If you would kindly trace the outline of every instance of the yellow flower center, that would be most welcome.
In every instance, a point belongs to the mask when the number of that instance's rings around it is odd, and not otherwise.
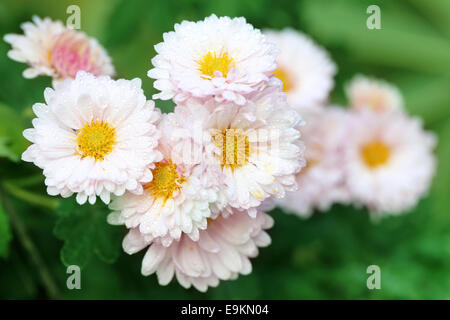
[[[154,169],[152,170],[153,178],[151,182],[146,184],[144,188],[149,191],[150,195],[156,198],[162,198],[165,203],[168,199],[173,197],[174,192],[180,190],[182,185],[186,180],[185,178],[179,176],[177,170],[177,166],[169,158],[168,162],[157,162]]]
[[[372,110],[375,111],[383,111],[386,109],[385,106],[385,102],[382,96],[378,95],[373,95],[375,96],[370,96],[368,100],[369,100],[368,103]]]
[[[220,157],[222,168],[225,166],[229,167],[233,170],[244,165],[248,162],[250,151],[250,145],[249,141],[248,136],[243,133],[241,129],[223,129],[221,130],[217,130],[216,134],[213,137],[213,142],[222,152]]]
[[[214,77],[214,73],[217,71],[221,72],[223,77],[227,77],[228,72],[231,68],[233,64],[233,58],[229,57],[227,53],[221,53],[219,56],[214,53],[209,52],[203,56],[199,61],[199,69],[201,73],[203,78],[207,79],[211,79]]]
[[[382,142],[378,141],[374,141],[363,146],[361,150],[361,155],[363,159],[367,166],[371,168],[375,168],[385,164],[388,162],[390,155],[390,150],[388,146]]]
[[[292,81],[289,75],[284,69],[279,67],[279,68],[276,69],[274,73],[275,77],[282,81],[283,85],[283,91],[285,92],[289,92],[293,87]]]
[[[106,122],[102,121],[96,121],[92,120],[91,122],[84,125],[81,129],[77,131],[77,136],[76,140],[78,148],[78,151],[82,158],[88,157],[92,157],[96,160],[103,161],[106,155],[108,155],[113,149],[114,145],[116,141],[116,136],[115,129]]]

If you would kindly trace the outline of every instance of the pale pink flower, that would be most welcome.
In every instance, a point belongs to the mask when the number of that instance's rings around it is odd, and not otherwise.
[[[190,99],[183,104],[176,107],[172,120],[178,123],[177,127],[185,125],[185,137],[190,136],[189,132],[195,133],[198,141],[204,145],[201,152],[206,152],[208,156],[202,156],[202,167],[211,172],[216,172],[218,167],[221,173],[221,186],[216,204],[217,210],[224,212],[229,207],[246,210],[252,215],[256,213],[256,208],[265,200],[273,196],[279,198],[284,197],[286,191],[296,190],[295,174],[299,172],[305,163],[303,156],[304,148],[303,143],[300,139],[300,133],[297,129],[302,123],[302,119],[295,110],[291,109],[287,104],[285,96],[278,86],[269,86],[264,89],[250,96],[246,104],[242,106],[230,102],[226,103],[218,103],[215,99],[203,100]]]
[[[202,21],[194,22],[184,21],[179,24],[175,24],[174,30],[163,34],[164,41],[154,46],[157,54],[152,60],[154,68],[148,71],[148,77],[156,79],[154,83],[155,88],[162,91],[152,97],[164,100],[173,99],[178,103],[183,101],[190,97],[201,98],[214,98],[217,102],[232,101],[240,105],[245,104],[249,94],[261,88],[268,81],[276,67],[276,59],[278,51],[274,45],[268,42],[262,33],[246,22],[244,18],[217,17],[213,14]]]
[[[208,229],[200,231],[198,242],[183,234],[179,241],[175,241],[168,247],[162,245],[158,239],[148,241],[138,228],[131,229],[124,239],[123,244],[124,251],[132,255],[148,246],[142,262],[142,274],[146,276],[156,273],[160,285],[167,285],[175,277],[184,288],[194,287],[198,290],[204,292],[210,287],[218,286],[220,280],[229,280],[236,279],[239,274],[246,275],[252,272],[252,266],[249,258],[255,258],[259,253],[258,247],[264,247],[269,245],[271,241],[270,237],[264,230],[272,227],[274,219],[259,210],[254,219],[245,212],[237,211],[226,218],[220,214],[217,219],[208,221]]]
[[[345,187],[345,177],[343,167],[343,143],[347,138],[349,122],[347,112],[343,108],[331,106],[319,107],[308,112],[303,113],[306,121],[306,125],[300,129],[306,145],[305,159],[307,164],[296,176],[298,187],[297,191],[287,193],[285,198],[277,200],[277,204],[287,211],[303,217],[307,217],[311,215],[315,209],[323,210],[328,210],[333,203],[345,203],[349,201],[349,197],[348,192]]]
[[[269,30],[263,31],[269,41],[274,42],[280,51],[277,61],[278,65],[274,75],[283,83],[283,91],[287,94],[288,103],[294,108],[301,113],[304,109],[314,108],[325,104],[334,85],[333,77],[336,73],[337,69],[326,50],[313,41],[310,37],[305,34],[295,30],[287,28],[281,31]]]
[[[346,93],[351,107],[356,110],[369,109],[376,112],[400,112],[404,110],[403,99],[400,91],[394,86],[385,81],[372,78],[361,75],[357,75],[350,81],[346,87]]]
[[[212,216],[210,206],[217,201],[220,179],[218,170],[214,172],[206,169],[197,162],[183,156],[184,147],[189,145],[188,135],[183,136],[183,131],[173,120],[173,114],[164,114],[159,127],[162,136],[158,148],[163,155],[162,160],[147,169],[152,172],[153,180],[143,186],[145,193],[138,195],[127,193],[121,197],[115,198],[109,208],[115,211],[109,215],[108,220],[111,224],[125,224],[127,228],[139,228],[139,232],[149,241],[160,237],[160,243],[165,246],[170,246],[173,240],[179,240],[183,233],[189,236],[192,240],[197,241],[199,236],[199,231],[205,229],[207,225],[207,219]]]
[[[152,176],[147,167],[162,158],[160,153],[156,149],[160,135],[156,125],[160,117],[160,109],[154,109],[154,101],[147,101],[142,89],[140,79],[126,80],[113,80],[107,76],[96,77],[80,70],[74,80],[68,78],[54,89],[48,88],[44,91],[45,103],[37,103],[33,105],[33,110],[36,115],[32,122],[33,128],[25,130],[23,134],[32,144],[22,155],[22,160],[30,162],[43,169],[47,191],[51,195],[60,195],[67,198],[76,192],[76,201],[82,205],[88,200],[93,205],[98,195],[105,203],[109,203],[111,193],[119,197],[126,191],[138,194],[144,191],[141,183],[151,182]]]
[[[436,162],[433,150],[436,143],[436,138],[433,134],[423,130],[421,120],[417,118],[412,118],[402,113],[380,113],[367,110],[352,113],[349,133],[344,144],[344,161],[347,187],[353,200],[358,204],[367,206],[374,214],[395,215],[406,211],[412,208],[418,203],[419,199],[427,193],[436,168]]]
[[[41,19],[37,16],[33,16],[33,22],[27,22],[22,25],[25,35],[9,34],[5,35],[4,40],[12,45],[12,50],[8,51],[8,56],[12,59],[21,62],[27,63],[30,67],[25,70],[23,74],[25,78],[33,78],[39,75],[44,75],[51,76],[56,84],[66,78],[75,78],[78,71],[85,71],[97,75],[107,75],[112,76],[115,72],[109,56],[102,46],[94,39],[87,36],[82,32],[65,27],[60,21],[53,21],[48,18]]]

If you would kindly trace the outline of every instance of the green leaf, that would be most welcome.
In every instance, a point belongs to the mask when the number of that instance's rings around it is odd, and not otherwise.
[[[450,185],[450,149],[447,147],[450,140],[450,119],[445,120],[442,125],[442,126],[438,131],[438,143],[436,152],[437,158],[437,174],[435,175],[433,184],[431,190],[431,199],[433,207],[433,211],[440,217],[449,219],[448,210],[450,207],[450,199],[449,195]]]
[[[355,1],[341,0],[331,1],[317,0],[303,2],[299,7],[300,18],[305,21],[309,30],[322,44],[345,48],[354,59],[355,63],[367,63],[380,66],[397,67],[410,70],[433,74],[450,74],[450,45],[447,39],[423,23],[420,17],[407,11],[405,5],[398,1],[384,2],[381,6],[381,30],[371,30],[366,27],[366,20],[369,16],[366,12],[367,7],[372,3],[368,1]],[[405,54],[405,47],[414,51],[410,54]]]
[[[25,128],[24,122],[22,118],[13,110],[5,104],[0,103],[0,157],[5,157],[11,160],[16,162],[20,159],[20,155],[25,149],[28,144],[26,140],[22,135],[22,133]]]
[[[450,104],[450,92],[446,89],[450,87],[450,79],[443,77],[429,77],[421,75],[420,76],[408,74],[403,75],[397,75],[390,78],[397,83],[405,99],[405,105],[409,113],[421,117],[427,124],[442,120],[450,117],[450,110],[448,107]]]
[[[0,202],[0,257],[6,258],[8,256],[9,250],[9,242],[11,241],[12,237],[11,231],[10,228],[8,216],[6,214]]]
[[[422,14],[428,17],[430,22],[439,27],[442,32],[448,36],[450,36],[450,2],[447,0],[421,1],[423,0],[409,0]]]
[[[11,150],[10,143],[10,139],[7,137],[0,137],[0,157],[4,157],[16,162],[18,159],[19,158],[17,154]]]
[[[112,263],[116,261],[120,253],[120,241],[121,235],[120,228],[108,225],[106,219],[107,209],[101,205],[96,205],[92,206],[88,205],[80,206],[72,199],[64,200],[59,210],[61,217],[57,222],[54,231],[54,235],[65,242],[61,251],[61,260],[66,266],[73,265],[77,265],[81,268],[87,265],[94,252],[105,263]]]
[[[26,263],[25,256],[20,255],[20,250],[11,250],[11,253],[7,261],[3,262],[1,268],[2,274],[7,276],[0,277],[0,299],[4,300],[5,299],[11,300],[18,299],[29,299],[36,298],[39,289],[39,283],[36,274],[30,271],[31,266]]]
[[[101,260],[108,263],[114,263],[120,255],[121,249],[121,240],[122,228],[116,226],[112,226],[107,223],[105,218],[103,221],[98,224],[96,232],[96,238],[94,251]]]
[[[105,36],[105,45],[111,47],[132,40],[134,36],[136,36],[138,30],[141,23],[139,17],[145,9],[141,6],[146,4],[135,1],[123,1],[123,0],[117,3],[109,19],[109,22],[107,28],[104,32]]]

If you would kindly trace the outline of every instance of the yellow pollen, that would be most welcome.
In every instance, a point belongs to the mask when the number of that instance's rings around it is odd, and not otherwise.
[[[283,85],[283,90],[284,92],[288,92],[292,89],[293,85],[292,86],[292,81],[288,73],[282,68],[277,68],[274,73],[275,77],[282,81]]]
[[[47,61],[50,62],[51,62],[51,58],[52,50],[51,49],[47,51]]]
[[[368,94],[363,94],[359,96],[358,95],[352,105],[356,107],[357,108],[368,108],[376,112],[381,112],[386,110],[388,106],[388,102],[383,94],[375,92],[372,93]]]
[[[378,95],[373,95],[375,96],[370,96],[368,100],[369,100],[368,103],[372,110],[377,111],[383,111],[386,109],[385,106],[385,102],[382,96]]]
[[[388,146],[382,142],[378,141],[374,141],[365,145],[361,150],[361,156],[368,167],[373,168],[386,164],[389,159],[390,155],[390,151]]]
[[[106,122],[102,121],[96,121],[92,120],[91,122],[84,125],[81,129],[76,132],[77,136],[76,141],[78,148],[78,152],[82,158],[88,157],[92,157],[96,160],[103,161],[106,155],[108,155],[113,149],[116,139],[115,129]]]
[[[177,170],[177,166],[169,158],[168,162],[157,162],[154,169],[152,170],[153,178],[151,182],[146,184],[144,188],[149,191],[150,195],[156,198],[163,198],[164,205],[168,198],[173,198],[173,193],[181,189],[181,185],[186,181],[184,177],[179,177]]]
[[[243,133],[241,129],[223,129],[218,131],[213,137],[214,144],[222,151],[221,157],[220,157],[222,168],[225,166],[231,168],[233,172],[235,169],[244,165],[248,162],[250,151],[250,145],[249,141],[248,136]]]
[[[214,53],[208,52],[198,61],[199,65],[199,69],[201,73],[203,78],[208,79],[213,79],[215,71],[220,71],[223,77],[227,77],[228,72],[231,68],[233,64],[233,58],[229,57],[227,53],[221,53],[219,56]]]

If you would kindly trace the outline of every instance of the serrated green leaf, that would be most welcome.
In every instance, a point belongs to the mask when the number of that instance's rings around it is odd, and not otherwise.
[[[85,211],[80,211],[64,215],[59,219],[55,227],[54,232],[57,237],[65,241],[64,245],[61,251],[61,260],[66,266],[71,265],[77,265],[81,267],[85,266],[88,262],[92,254],[93,248],[93,242],[95,234],[92,230],[93,226],[91,217]]]
[[[121,248],[120,244],[121,242],[121,236],[122,232],[121,228],[107,224],[105,220],[104,223],[98,223],[98,229],[100,229],[96,231],[96,238],[94,251],[103,262],[112,263],[116,261],[120,254]]]
[[[66,199],[62,204],[59,211],[61,215],[55,226],[54,231],[54,235],[65,242],[61,251],[61,259],[65,266],[73,265],[77,265],[81,268],[87,265],[94,252],[105,263],[112,263],[116,261],[120,253],[120,228],[114,227],[107,224],[106,219],[107,210],[104,206],[98,205],[92,206],[88,205],[80,206],[72,199]]]
[[[12,234],[10,229],[9,220],[7,215],[3,208],[1,202],[0,205],[0,257],[5,258],[8,256],[9,250],[9,244],[12,238]]]

